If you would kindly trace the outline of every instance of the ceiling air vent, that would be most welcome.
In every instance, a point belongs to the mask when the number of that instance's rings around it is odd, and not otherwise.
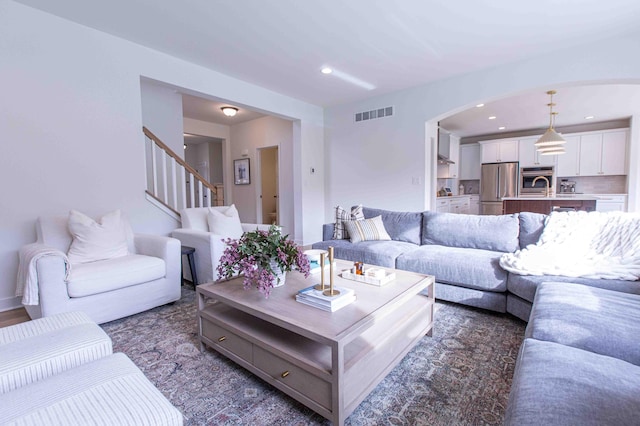
[[[381,118],[388,117],[393,115],[393,106],[388,106],[390,107],[381,108],[363,112],[355,113],[355,121],[358,122],[375,119]]]

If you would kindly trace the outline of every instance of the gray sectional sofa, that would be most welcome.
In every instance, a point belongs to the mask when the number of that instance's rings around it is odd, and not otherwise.
[[[517,362],[505,418],[505,425],[523,426],[532,425],[640,425],[640,296],[572,283],[543,282],[538,288],[524,339]]]
[[[334,224],[324,224],[323,229],[323,241],[311,245],[315,249],[324,249],[333,245],[336,258],[433,275],[436,279],[435,293],[437,299],[459,303],[500,312],[508,312],[523,320],[528,321],[536,290],[541,283],[547,281],[572,282],[640,295],[640,281],[631,281],[576,278],[553,276],[528,276],[509,273],[499,266],[499,260],[503,253],[512,252],[537,242],[544,228],[546,214],[526,213],[496,216],[483,216],[430,212],[399,212],[363,207],[364,218],[381,216],[386,230],[392,241],[365,241],[354,244],[347,240],[332,240]]]

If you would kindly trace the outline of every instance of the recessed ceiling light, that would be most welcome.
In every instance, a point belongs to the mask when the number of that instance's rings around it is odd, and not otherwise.
[[[492,116],[488,117],[489,120],[493,120],[496,119],[496,116]]]
[[[588,115],[590,116],[585,116],[584,119],[586,120],[590,120],[596,117],[592,116],[594,115]]]
[[[501,130],[505,130],[507,128],[505,126],[501,126],[497,129]]]
[[[331,74],[332,76],[367,90],[374,90],[376,87],[372,84],[339,70],[332,69],[328,67],[321,68],[322,73],[327,75]]]
[[[476,107],[479,108],[483,107],[485,104],[483,103],[479,103],[481,104],[477,104]]]

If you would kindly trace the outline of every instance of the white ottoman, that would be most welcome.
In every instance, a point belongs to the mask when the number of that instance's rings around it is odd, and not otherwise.
[[[20,388],[8,393],[0,395],[0,424],[32,425],[183,425],[183,419],[181,414],[124,354],[117,353]]]
[[[43,318],[0,329],[0,395],[36,381],[112,354],[112,342],[108,335],[83,312],[71,312]]]

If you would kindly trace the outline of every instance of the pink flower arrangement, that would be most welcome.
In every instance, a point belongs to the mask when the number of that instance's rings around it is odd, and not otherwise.
[[[243,282],[245,289],[255,286],[268,298],[271,290],[274,286],[280,272],[286,272],[291,271],[295,268],[307,277],[310,273],[310,267],[308,258],[299,246],[286,235],[282,235],[279,227],[272,225],[268,231],[258,230],[244,233],[239,240],[229,238],[223,241],[228,245],[221,256],[217,272],[219,279],[227,279],[240,274],[244,274]]]

